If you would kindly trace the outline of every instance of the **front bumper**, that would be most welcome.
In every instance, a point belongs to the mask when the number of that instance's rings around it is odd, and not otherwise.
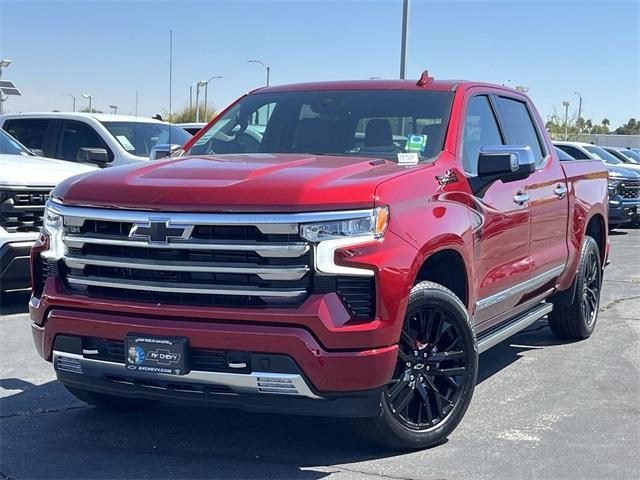
[[[30,250],[34,243],[34,239],[24,241],[13,241],[5,243],[0,247],[0,290],[4,291],[26,289],[30,288],[30,273],[29,262]]]
[[[626,199],[618,195],[610,197],[608,207],[609,208],[608,217],[609,224],[613,226],[631,222],[640,215],[640,199]]]

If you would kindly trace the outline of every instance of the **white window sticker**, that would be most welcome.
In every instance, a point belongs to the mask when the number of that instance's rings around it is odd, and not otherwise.
[[[124,135],[117,135],[116,137],[125,150],[130,151],[134,151],[135,147],[131,144],[128,138]]]
[[[397,154],[398,162],[401,165],[416,165],[419,161],[419,156],[417,152],[404,152]]]

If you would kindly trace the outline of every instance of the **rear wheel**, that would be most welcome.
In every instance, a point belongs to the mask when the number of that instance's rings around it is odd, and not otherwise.
[[[122,397],[80,389],[64,385],[65,388],[73,395],[80,400],[91,405],[102,408],[119,411],[138,410],[149,408],[157,404],[154,401],[145,399]]]
[[[464,415],[472,397],[476,379],[478,358],[476,342],[466,309],[459,299],[448,289],[432,282],[422,282],[413,287],[400,341],[398,359],[394,375],[381,397],[381,411],[378,417],[353,420],[357,429],[365,437],[392,448],[423,448],[441,443],[458,424]]]
[[[591,335],[596,325],[599,306],[602,277],[602,272],[599,248],[595,240],[589,236],[585,236],[575,280],[575,288],[572,303],[568,305],[564,305],[554,302],[554,309],[549,315],[549,325],[553,333],[562,339],[586,339]]]

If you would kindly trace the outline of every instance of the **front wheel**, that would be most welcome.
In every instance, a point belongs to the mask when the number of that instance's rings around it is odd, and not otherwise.
[[[394,375],[381,397],[381,409],[378,417],[354,420],[354,425],[360,434],[388,447],[404,449],[425,448],[442,442],[455,428],[464,416],[473,395],[477,374],[478,357],[476,341],[466,308],[453,292],[433,282],[421,282],[412,289],[400,341],[398,359]]]

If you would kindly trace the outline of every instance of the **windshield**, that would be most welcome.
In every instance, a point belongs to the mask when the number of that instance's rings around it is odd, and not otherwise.
[[[628,149],[622,149],[617,151],[628,159],[629,159],[629,163],[640,163],[640,154],[632,150]]]
[[[331,90],[253,94],[242,99],[216,121],[192,147],[188,154],[286,153],[297,153],[381,157],[398,161],[398,153],[407,152],[418,160],[433,157],[442,150],[453,93],[441,91],[365,90]]]
[[[0,129],[0,154],[19,155],[30,156],[33,154],[10,135],[4,131]]]
[[[612,164],[619,164],[623,163],[623,162],[605,150],[600,147],[594,146],[585,146],[584,148],[589,152],[595,157],[607,163]]]
[[[127,152],[133,155],[143,157],[149,157],[152,147],[157,144],[173,144],[184,145],[192,136],[182,129],[176,126],[168,124],[144,122],[104,121],[103,124],[107,129]]]

